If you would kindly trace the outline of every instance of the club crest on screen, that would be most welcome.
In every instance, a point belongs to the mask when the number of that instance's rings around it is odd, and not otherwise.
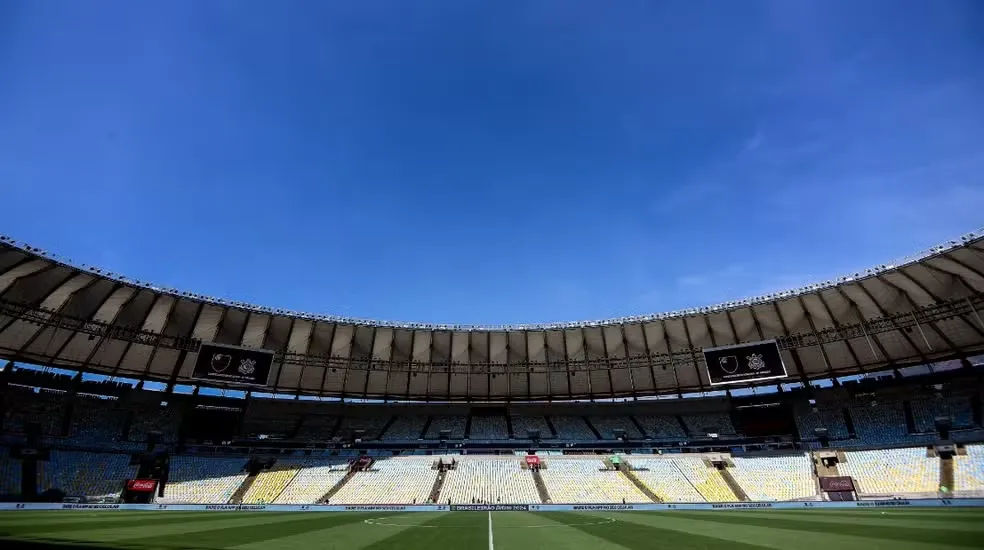
[[[256,364],[256,361],[252,359],[242,359],[238,367],[238,373],[245,375],[250,375],[254,373]]]
[[[750,370],[757,371],[762,369],[766,367],[762,354],[751,354],[747,359],[748,363],[748,367]]]
[[[212,355],[210,366],[215,373],[223,373],[230,365],[232,358],[229,354],[216,353]]]

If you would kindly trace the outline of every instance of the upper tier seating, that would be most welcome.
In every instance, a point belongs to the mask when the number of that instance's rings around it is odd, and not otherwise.
[[[314,415],[306,415],[297,430],[297,438],[321,441],[330,439],[339,420],[337,416],[312,414]]]
[[[926,448],[901,448],[894,449],[867,451],[852,451],[846,453],[847,461],[838,465],[838,469],[841,475],[853,476],[859,493],[873,495],[897,495],[927,493],[936,493],[939,488],[939,459],[926,457]]]
[[[815,409],[804,403],[795,407],[796,413],[795,417],[798,430],[804,440],[814,440],[815,429],[825,427],[828,431],[828,437],[833,440],[844,439],[850,436],[844,419],[842,407],[837,404],[819,404]]]
[[[682,457],[673,459],[687,479],[707,502],[732,502],[737,500],[736,496],[715,468],[706,466],[702,458],[696,457]]]
[[[874,445],[892,445],[906,442],[907,431],[902,405],[900,401],[879,401],[873,406],[870,400],[862,399],[854,399],[848,406],[858,439],[857,444]]]
[[[687,436],[679,422],[674,416],[641,416],[636,418],[645,431],[647,436],[654,439],[679,441],[686,440]]]
[[[337,433],[337,435],[344,437],[349,437],[355,431],[361,430],[365,433],[364,438],[368,440],[375,440],[380,438],[382,431],[393,415],[380,411],[380,414],[372,416],[348,416],[344,417]]]
[[[681,470],[676,460],[669,458],[641,458],[635,455],[626,457],[634,468],[645,468],[649,471],[636,470],[633,474],[664,502],[705,502],[704,498],[693,486]]]
[[[332,504],[358,504],[425,503],[429,497],[437,476],[437,471],[430,468],[437,457],[398,457],[375,461],[371,471],[358,472],[330,499]]]
[[[472,417],[472,421],[469,438],[473,440],[503,440],[508,439],[508,428],[505,417],[501,416],[494,416],[476,415]]]
[[[641,439],[642,435],[628,416],[593,416],[588,418],[591,423],[600,434],[602,438],[612,440],[616,438],[614,434],[615,430],[624,430],[628,438],[633,439]]]
[[[427,417],[423,416],[398,416],[385,432],[382,436],[382,440],[397,441],[414,441],[422,438],[422,432],[426,423]]]
[[[234,493],[247,477],[248,473],[245,469],[246,458],[209,458],[194,456],[173,456],[170,461],[170,474],[165,489],[165,496],[157,499],[158,502],[171,503],[222,504],[227,503]]]
[[[514,436],[518,439],[526,439],[528,435],[528,430],[538,430],[540,434],[540,439],[552,439],[553,435],[543,416],[511,416],[511,420]]]
[[[766,457],[732,457],[733,467],[728,470],[752,501],[787,501],[811,498],[817,496],[817,488],[812,475],[812,461],[809,455],[802,453],[801,454]]]
[[[4,420],[3,429],[7,432],[23,434],[26,425],[31,422],[39,423],[42,435],[51,436],[60,436],[62,428],[61,421],[64,415],[64,407],[65,393],[45,390],[36,392],[31,389],[17,386],[8,386],[4,394],[7,409]]]
[[[730,415],[723,413],[709,413],[698,415],[681,415],[681,418],[686,425],[692,437],[697,438],[704,438],[711,430],[717,430],[717,434],[732,435],[736,433],[731,420]]]
[[[565,440],[596,440],[597,438],[592,432],[582,417],[578,416],[551,416],[550,419],[557,433],[557,438]]]
[[[151,409],[141,409],[134,412],[128,436],[129,441],[145,442],[150,432],[161,432],[161,443],[172,444],[177,441],[181,418],[180,410],[175,407],[160,407]]]
[[[426,439],[439,439],[441,430],[449,430],[451,439],[463,439],[465,434],[466,421],[466,417],[462,416],[434,416],[425,436]]]
[[[49,462],[39,462],[39,491],[55,488],[64,491],[66,495],[100,499],[119,497],[122,492],[124,480],[135,478],[137,471],[136,466],[129,466],[129,456],[125,454],[97,453],[52,450]]]
[[[572,459],[551,457],[540,473],[553,503],[561,504],[582,503],[621,503],[623,500],[628,503],[651,503],[650,499],[646,496],[620,472],[613,470],[603,470],[605,464],[599,459]]]
[[[472,459],[466,458],[458,461],[455,469],[447,472],[439,499],[439,503],[463,504],[476,502],[487,503],[529,504],[540,502],[532,471],[522,469],[521,461],[511,457],[503,459]]]
[[[314,504],[326,494],[340,481],[344,478],[348,471],[348,465],[344,463],[332,462],[325,460],[319,461],[306,461],[305,465],[274,500],[275,504]]]
[[[73,411],[69,441],[80,446],[93,447],[106,443],[119,440],[126,412],[117,410],[115,400],[107,400],[79,395],[73,405]]]
[[[984,496],[984,445],[966,445],[967,456],[958,455],[954,457],[954,485],[951,489],[962,493],[973,492],[973,495],[962,494],[961,496]]]
[[[972,409],[969,397],[964,395],[954,396],[940,394],[938,395],[913,399],[910,401],[916,430],[919,433],[935,433],[935,418],[940,417],[951,417],[952,429],[965,429],[973,426],[972,415]]]

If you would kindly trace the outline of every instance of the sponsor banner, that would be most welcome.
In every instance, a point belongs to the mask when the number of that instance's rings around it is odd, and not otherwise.
[[[819,477],[822,491],[831,492],[854,491],[855,487],[852,478],[848,476],[832,476],[828,477]]]
[[[60,505],[62,509],[119,509],[121,505],[117,504],[79,504],[68,503]]]
[[[769,508],[773,507],[773,503],[767,502],[753,502],[751,503],[717,503],[710,505],[714,509],[748,509]]]
[[[906,500],[889,500],[885,501],[858,501],[855,503],[857,507],[894,507],[913,506],[912,501]],[[935,501],[934,506],[943,506],[943,500]]]
[[[202,343],[193,371],[192,378],[209,381],[261,386],[267,385],[274,356],[274,352],[268,350],[254,349],[210,343]]]
[[[708,377],[712,385],[739,383],[787,377],[787,373],[775,339],[761,342],[703,349],[704,358]]]
[[[529,465],[539,465],[540,461],[539,456],[533,455],[527,455],[526,458],[526,464]]]
[[[450,511],[454,512],[455,511],[529,511],[530,507],[529,505],[519,505],[498,504],[494,505],[450,505]]]
[[[984,507],[984,499],[910,499],[906,500],[884,500],[841,502],[757,502],[735,503],[630,504],[564,505],[551,504],[533,505],[459,505],[393,506],[284,505],[198,505],[176,504],[84,504],[62,503],[0,503],[0,511],[24,510],[121,510],[166,511],[242,511],[301,512],[434,512],[457,511],[524,511],[543,512],[548,511],[605,512],[634,511],[699,510],[768,509],[844,509],[912,507]]]
[[[633,510],[637,509],[635,505],[626,504],[622,505],[615,504],[617,505],[573,505],[573,511],[620,511]]]
[[[126,481],[126,486],[128,490],[138,492],[153,492],[157,486],[157,481],[150,479],[132,479]]]

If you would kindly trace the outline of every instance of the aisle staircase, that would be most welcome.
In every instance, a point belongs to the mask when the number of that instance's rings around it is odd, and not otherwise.
[[[649,487],[640,480],[638,478],[633,471],[633,467],[627,461],[623,460],[620,465],[619,471],[645,495],[653,502],[657,503],[661,503],[662,501]]]
[[[258,472],[249,474],[229,499],[229,504],[242,504],[243,498],[256,480]]]
[[[330,502],[330,499],[352,479],[357,472],[354,470],[350,470],[346,475],[318,500],[318,503],[326,502]]]

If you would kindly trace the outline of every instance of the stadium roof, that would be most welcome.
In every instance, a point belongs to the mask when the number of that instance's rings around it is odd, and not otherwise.
[[[984,233],[973,233],[909,258],[799,289],[707,307],[649,316],[547,325],[475,326],[383,322],[299,313],[212,298],[164,288],[58,258],[39,249],[0,236],[0,357],[10,360],[174,383],[189,382],[201,343],[209,342],[276,351],[267,391],[294,392],[338,397],[443,400],[512,400],[633,397],[711,389],[700,351],[705,348],[776,339],[791,382],[964,357],[984,351]]]

